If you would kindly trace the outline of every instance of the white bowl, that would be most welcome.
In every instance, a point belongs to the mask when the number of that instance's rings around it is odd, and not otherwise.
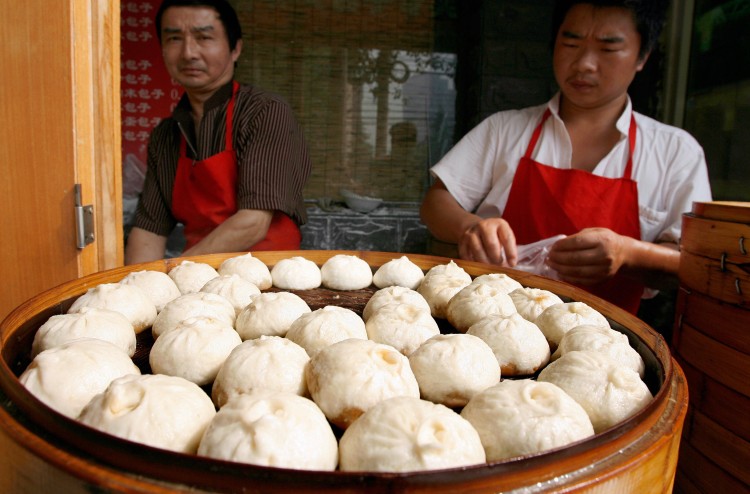
[[[378,207],[383,202],[382,198],[378,198],[360,195],[342,188],[341,193],[348,207],[356,212],[367,213]]]

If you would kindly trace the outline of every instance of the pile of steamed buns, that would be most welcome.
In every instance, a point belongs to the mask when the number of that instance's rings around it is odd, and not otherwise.
[[[271,269],[250,253],[225,259],[217,269],[208,264],[185,260],[170,271],[132,271],[119,282],[97,285],[75,300],[66,314],[52,316],[36,332],[32,348],[32,360],[19,379],[29,391],[48,406],[91,427],[128,440],[168,450],[243,463],[295,469],[388,472],[407,472],[468,466],[539,453],[581,441],[632,416],[653,398],[643,381],[644,363],[625,335],[611,328],[607,318],[583,302],[565,302],[552,292],[523,286],[507,274],[494,273],[473,277],[453,261],[423,271],[406,256],[394,258],[375,270],[356,255],[336,254],[320,266],[300,255],[281,260]],[[148,357],[151,373],[143,374],[133,361],[137,334],[150,329],[154,342]],[[371,289],[376,289],[361,313],[336,305],[337,292]],[[313,311],[303,298],[305,292],[322,287],[331,290],[330,304]],[[457,331],[441,334],[437,320],[447,321]]]

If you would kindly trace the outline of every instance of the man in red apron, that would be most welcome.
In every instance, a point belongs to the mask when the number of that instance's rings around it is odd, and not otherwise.
[[[233,80],[234,68],[242,48],[241,28],[235,11],[226,0],[165,0],[157,12],[155,22],[165,64],[170,76],[184,88],[184,94],[171,118],[164,120],[153,130],[149,144],[149,159],[147,176],[126,250],[126,264],[163,258],[168,235],[178,222],[183,223],[186,243],[182,256],[251,250],[299,250],[301,237],[298,225],[306,219],[301,192],[310,172],[310,162],[301,132],[289,108],[279,97],[250,86],[242,86]]]
[[[237,181],[237,158],[232,145],[232,121],[235,98],[240,84],[233,82],[233,98],[230,100],[226,114],[226,149],[220,153],[199,161],[187,157],[185,137],[181,138],[181,147],[172,198],[172,211],[175,217],[185,225],[184,230],[186,245],[185,255],[203,253],[196,246],[229,218],[237,213],[236,199]],[[248,241],[253,250],[292,250],[299,249],[301,238],[299,229],[289,216],[279,211],[275,211],[270,218],[264,238],[256,242]],[[256,237],[260,237],[264,228],[258,228]],[[264,211],[262,219],[268,220],[268,213]]]
[[[635,314],[644,290],[644,274],[654,272],[676,274],[680,258],[675,241],[669,245],[642,241],[639,184],[633,178],[635,168],[659,165],[634,161],[640,123],[654,125],[632,111],[627,90],[636,73],[642,69],[655,42],[663,19],[665,5],[659,13],[659,1],[643,0],[653,10],[637,20],[634,4],[612,6],[612,2],[582,1],[559,2],[553,64],[560,92],[556,105],[554,123],[550,108],[517,132],[505,132],[504,136],[524,136],[517,144],[526,149],[518,161],[493,168],[484,201],[475,199],[478,178],[456,170],[475,154],[461,151],[469,147],[482,147],[485,156],[502,147],[493,142],[493,126],[505,118],[497,118],[460,142],[454,155],[450,154],[432,170],[438,178],[425,197],[421,211],[423,221],[438,239],[457,244],[460,258],[511,266],[517,262],[517,247],[561,234],[567,236],[552,245],[547,261],[562,280],[577,284]],[[701,149],[693,170],[700,178],[700,199],[711,196]],[[562,160],[563,164],[537,162],[538,142],[546,142],[546,158]],[[599,170],[622,166],[620,175],[601,176]],[[509,179],[496,175],[505,168],[513,174]],[[461,205],[480,203],[476,213]],[[679,186],[691,191],[690,179]],[[497,218],[485,213],[496,208]],[[684,208],[688,200],[674,206]]]

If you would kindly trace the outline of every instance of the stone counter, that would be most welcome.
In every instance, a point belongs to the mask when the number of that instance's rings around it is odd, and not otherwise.
[[[301,227],[302,237],[301,250],[358,250],[415,253],[423,254],[428,253],[430,238],[428,231],[419,218],[419,205],[415,203],[385,203],[369,213],[359,213],[348,208],[342,203],[334,203],[323,209],[316,204],[309,204],[307,210],[308,222]],[[178,257],[184,248],[185,240],[182,231],[182,225],[178,225],[168,240],[166,257]]]
[[[419,220],[419,205],[415,203],[385,203],[369,213],[361,213],[354,211],[339,203],[334,203],[323,208],[316,203],[308,206],[308,222],[302,226],[302,249],[317,250],[361,250],[412,253],[427,253],[429,235],[425,225]]]

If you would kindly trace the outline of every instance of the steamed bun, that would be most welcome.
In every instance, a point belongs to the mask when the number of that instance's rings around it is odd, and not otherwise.
[[[652,396],[647,386],[640,378],[637,372],[620,364],[607,355],[592,351],[572,351],[566,353],[543,369],[538,376],[538,381],[553,383],[561,388],[585,409],[596,432],[600,432],[630,417],[650,402]]]
[[[500,365],[503,376],[519,376],[532,375],[550,360],[550,348],[544,336],[537,326],[516,313],[507,317],[500,315],[491,315],[471,326],[466,333],[480,338],[492,349]]]
[[[235,308],[226,298],[216,294],[205,292],[196,292],[183,295],[166,304],[164,308],[155,319],[152,329],[152,335],[155,340],[164,333],[174,328],[183,320],[196,316],[205,316],[215,318],[234,327],[236,315]]]
[[[140,375],[140,371],[124,351],[108,341],[88,338],[74,340],[43,351],[36,356],[20,376],[19,381],[33,395],[51,408],[71,418],[76,418],[86,404],[95,396],[105,390],[112,380],[127,375]]]
[[[220,275],[210,264],[185,260],[171,269],[167,274],[175,283],[182,294],[194,293],[198,291],[210,280]]]
[[[473,324],[493,315],[509,316],[517,312],[512,300],[506,292],[490,284],[476,283],[471,283],[459,291],[449,300],[445,310],[446,319],[460,332],[466,332]]]
[[[587,438],[595,433],[586,411],[561,389],[553,384],[526,379],[524,380],[505,380],[475,395],[461,411],[461,416],[470,422],[478,432],[485,449],[488,462],[543,452],[552,449],[565,446],[573,442]]]
[[[180,290],[170,276],[164,272],[152,270],[143,270],[131,272],[122,279],[119,283],[137,286],[143,290],[155,305],[157,312],[160,312],[167,303],[181,295]]]
[[[74,301],[68,310],[68,314],[79,312],[85,307],[92,307],[111,310],[119,312],[128,318],[137,334],[152,326],[157,316],[156,306],[142,289],[134,285],[115,283],[104,283],[89,289]]]
[[[195,316],[182,321],[173,329],[163,334],[154,342],[149,355],[149,361],[152,371],[156,373],[182,377],[201,386],[211,383],[215,378],[220,368],[232,350],[243,341],[233,327],[225,322],[211,317],[201,316]]]
[[[417,290],[427,300],[434,318],[445,318],[447,305],[452,297],[462,289],[472,282],[471,276],[466,271],[451,260],[448,264],[436,265],[429,269]]]
[[[594,351],[608,355],[621,364],[637,372],[642,379],[645,373],[645,364],[639,353],[630,346],[627,336],[613,329],[601,326],[582,325],[570,329],[563,337],[551,360],[555,360],[564,354],[571,351],[582,350]]]
[[[310,308],[302,298],[292,292],[264,292],[253,297],[252,302],[243,309],[236,318],[235,327],[243,340],[258,338],[263,335],[272,336],[285,336],[292,323],[302,315],[311,312]]]
[[[542,311],[536,319],[535,323],[544,334],[553,352],[555,351],[560,341],[565,333],[572,328],[583,324],[610,327],[608,320],[600,313],[585,303],[583,302],[567,302],[569,303],[555,304],[551,305]]]
[[[439,326],[428,311],[416,306],[405,304],[390,304],[382,307],[369,318],[365,324],[366,331],[369,339],[376,342],[390,345],[407,356],[415,350],[428,339],[440,333]]]
[[[340,442],[340,469],[344,471],[405,472],[452,468],[485,463],[485,455],[478,433],[465,419],[447,407],[414,397],[401,396],[384,400],[368,410],[345,431]]]
[[[381,288],[392,286],[401,286],[415,290],[419,285],[424,277],[423,271],[405,255],[399,258],[388,261],[378,268],[373,276],[373,282],[376,287]]]
[[[220,409],[209,425],[201,441],[198,451],[199,455],[230,461],[270,467],[309,470],[334,471],[338,463],[338,443],[330,425],[317,405],[310,400],[292,393],[276,392],[255,392],[233,398]]]
[[[322,284],[324,287],[336,290],[357,290],[369,287],[372,283],[373,276],[372,271],[368,263],[362,259],[353,255],[337,254],[328,259],[321,267]]]
[[[261,293],[259,288],[249,281],[235,274],[229,275],[221,275],[208,281],[201,289],[200,292],[213,293],[221,296],[225,298],[232,304],[235,309],[236,314],[239,314],[251,301],[254,296]]]
[[[422,398],[451,407],[462,407],[476,394],[500,381],[501,373],[500,366],[491,348],[480,338],[467,334],[440,334],[429,339],[409,355],[409,363],[418,382]]]
[[[293,322],[286,334],[286,338],[302,346],[311,357],[321,349],[339,341],[351,338],[368,339],[364,321],[353,310],[332,305],[328,305],[308,313],[303,314]]]
[[[324,348],[312,357],[306,371],[306,380],[311,396],[332,423],[343,429],[347,427],[368,409],[377,403],[385,399],[397,396],[406,396],[419,397],[419,387],[407,358],[393,347],[368,340],[354,339],[347,339]]]
[[[310,359],[304,349],[290,340],[275,336],[263,336],[257,339],[247,340],[233,349],[220,368],[212,387],[211,397],[217,407],[222,407],[233,397],[262,389],[294,393],[303,396],[308,394],[305,376],[305,369]]]
[[[280,260],[275,264],[271,270],[272,281],[274,286],[281,289],[292,290],[307,290],[317,288],[321,285],[322,281],[320,268],[312,261],[300,256],[295,256],[290,258]]]
[[[536,288],[522,287],[514,290],[509,293],[519,314],[526,319],[534,323],[538,316],[548,307],[555,304],[564,304],[563,300],[551,291]]]
[[[489,273],[478,276],[472,280],[472,284],[476,284],[487,285],[493,287],[497,290],[502,292],[508,294],[515,290],[523,287],[519,281],[504,273]]]
[[[227,275],[236,274],[257,286],[261,290],[266,290],[272,286],[272,277],[269,269],[264,262],[259,259],[254,257],[248,251],[248,253],[225,259],[219,266],[218,271],[219,275]]]
[[[407,304],[423,308],[426,312],[430,312],[430,306],[426,299],[418,292],[412,289],[400,286],[390,286],[375,291],[368,300],[363,310],[362,317],[366,322],[377,310],[386,305],[395,304]]]
[[[76,339],[85,338],[92,338],[108,341],[121,349],[131,357],[134,355],[136,347],[136,335],[130,321],[120,312],[92,307],[85,307],[76,313],[53,315],[38,329],[34,337],[31,354],[32,358],[44,350],[67,343]]]
[[[158,448],[191,454],[196,454],[201,437],[216,413],[210,398],[198,385],[179,377],[156,374],[146,374],[118,378],[109,385],[104,392],[94,397],[82,411],[78,419],[85,424],[102,431],[125,439]]]

